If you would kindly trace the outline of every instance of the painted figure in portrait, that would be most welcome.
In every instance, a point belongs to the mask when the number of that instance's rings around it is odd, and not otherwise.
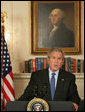
[[[48,37],[44,38],[43,43],[44,47],[49,47],[47,48],[52,47],[74,47],[74,35],[73,31],[72,31],[68,28],[66,26],[63,22],[64,17],[64,13],[61,9],[55,8],[57,9],[53,9],[50,14],[49,17],[51,24],[50,28],[47,34],[47,36]]]

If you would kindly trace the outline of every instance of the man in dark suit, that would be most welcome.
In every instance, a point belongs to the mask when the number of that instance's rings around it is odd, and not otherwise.
[[[51,47],[74,47],[75,45],[75,40],[73,31],[72,31],[68,28],[66,26],[63,22],[64,16],[64,12],[60,9],[56,8],[58,9],[53,9],[52,12],[51,12],[49,17],[51,22],[51,25],[47,35],[44,39],[43,42],[44,47],[48,48]]]
[[[35,97],[41,98],[47,101],[72,101],[74,106],[75,106],[76,110],[78,109],[78,106],[80,102],[80,98],[78,94],[77,87],[75,83],[75,75],[72,74],[68,72],[64,71],[61,69],[60,69],[62,66],[64,59],[64,55],[61,49],[59,49],[53,48],[49,50],[48,55],[48,60],[49,68],[42,70],[34,72],[33,72],[29,83],[24,93],[18,100],[23,100],[21,101],[28,100],[26,101],[33,99]]]

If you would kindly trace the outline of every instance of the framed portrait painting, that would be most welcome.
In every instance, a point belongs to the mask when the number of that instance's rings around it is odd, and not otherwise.
[[[81,50],[81,41],[80,43],[81,37],[81,6],[81,2],[77,1],[32,1],[31,4],[31,53],[36,55],[40,54],[42,55],[46,55],[49,49],[54,47],[59,48],[61,48],[64,52],[66,54],[80,54]]]

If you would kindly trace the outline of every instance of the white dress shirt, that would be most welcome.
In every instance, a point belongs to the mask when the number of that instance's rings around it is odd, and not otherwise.
[[[48,69],[49,71],[49,80],[51,84],[51,80],[52,74],[53,73],[57,74],[53,77],[55,77],[55,87],[56,89],[57,81],[59,72],[59,68],[56,72],[52,72],[50,68]]]

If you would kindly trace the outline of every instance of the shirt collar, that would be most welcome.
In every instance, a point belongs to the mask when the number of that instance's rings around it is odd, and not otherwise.
[[[52,72],[50,68],[49,69],[49,73],[51,76],[52,73],[56,73],[54,74],[58,75],[60,69],[56,70],[58,71]]]

